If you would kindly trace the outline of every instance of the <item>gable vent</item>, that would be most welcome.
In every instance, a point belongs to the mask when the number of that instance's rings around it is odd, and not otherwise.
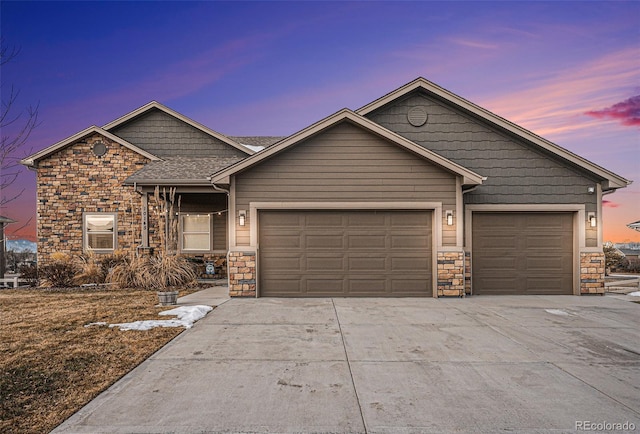
[[[100,157],[106,154],[107,149],[106,145],[103,142],[99,141],[94,143],[92,147],[92,151],[95,156]]]
[[[428,116],[426,110],[422,107],[412,107],[407,114],[407,118],[410,124],[417,127],[424,125],[427,121]]]

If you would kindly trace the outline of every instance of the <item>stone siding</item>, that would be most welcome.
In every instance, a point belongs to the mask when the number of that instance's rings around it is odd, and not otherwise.
[[[605,270],[605,257],[603,252],[582,252],[580,255],[580,294],[604,294],[605,290],[604,282]]]
[[[445,296],[449,296],[464,297],[465,293],[465,261],[464,252],[437,252],[437,292],[438,297]]]
[[[140,217],[141,196],[134,192],[133,186],[123,186],[123,181],[146,164],[149,159],[98,134],[93,135],[61,150],[40,163],[37,170],[37,220],[38,264],[48,263],[51,253],[60,252],[80,256],[83,252],[83,212],[100,212],[117,213],[117,248],[121,250],[131,250],[140,243]],[[107,153],[99,158],[92,153],[92,144],[101,140],[107,147]]]
[[[256,252],[229,252],[228,257],[229,289],[229,295],[232,297],[256,297]]]

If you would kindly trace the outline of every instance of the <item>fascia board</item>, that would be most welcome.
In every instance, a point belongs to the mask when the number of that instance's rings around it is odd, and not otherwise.
[[[224,183],[231,176],[253,165],[282,151],[287,148],[320,132],[344,120],[348,120],[380,136],[392,141],[408,150],[425,158],[442,167],[463,177],[465,185],[476,185],[481,184],[483,180],[482,176],[414,143],[407,139],[391,131],[348,109],[343,109],[285,139],[280,142],[219,172],[212,175],[212,183]]]
[[[19,161],[21,164],[27,166],[34,166],[40,160],[47,157],[60,150],[95,133],[99,134],[109,139],[126,147],[139,154],[148,158],[153,161],[160,160],[160,158],[105,130],[94,125],[46,148]]]
[[[152,101],[145,105],[101,127],[106,130],[110,130],[146,112],[152,109],[157,109],[164,112],[169,115],[176,118],[201,131],[249,155],[253,155],[256,152],[222,134],[215,131],[179,113],[171,109],[156,101]]]
[[[137,185],[146,186],[150,185],[169,186],[175,185],[178,186],[191,186],[206,187],[210,187],[211,184],[206,180],[195,180],[173,179],[164,179],[160,180],[156,179],[140,179],[133,181],[125,181],[123,185]]]
[[[356,111],[359,115],[365,116],[375,110],[396,99],[417,89],[422,89],[454,104],[469,112],[542,148],[574,164],[587,170],[608,181],[606,189],[614,189],[626,187],[632,182],[577,155],[539,136],[534,133],[483,108],[425,79],[421,77],[409,83],[364,106]]]

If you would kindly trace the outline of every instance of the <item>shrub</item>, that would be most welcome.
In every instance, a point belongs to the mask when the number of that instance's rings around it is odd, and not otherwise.
[[[41,280],[40,282],[40,286],[49,287],[70,287],[75,285],[74,278],[78,271],[78,268],[71,257],[67,254],[58,252],[51,255],[52,262],[38,268],[38,274]]]
[[[24,264],[18,267],[18,273],[20,274],[20,278],[25,280],[28,286],[33,287],[38,286],[38,266],[34,263],[30,263],[28,264]]]
[[[197,281],[197,275],[193,265],[184,258],[174,255],[159,254],[155,256],[131,257],[113,267],[107,278],[109,282],[114,283],[122,288],[156,289],[161,291],[169,287],[186,286],[193,286]]]

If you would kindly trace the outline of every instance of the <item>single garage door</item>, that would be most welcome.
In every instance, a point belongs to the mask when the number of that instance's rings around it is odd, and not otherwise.
[[[474,294],[573,294],[573,213],[513,213],[509,212],[491,213],[473,212],[472,286]]]
[[[400,296],[430,296],[432,292],[432,229],[432,212],[428,211],[259,211],[259,295],[266,296],[306,297],[331,296],[366,296],[371,297]]]

